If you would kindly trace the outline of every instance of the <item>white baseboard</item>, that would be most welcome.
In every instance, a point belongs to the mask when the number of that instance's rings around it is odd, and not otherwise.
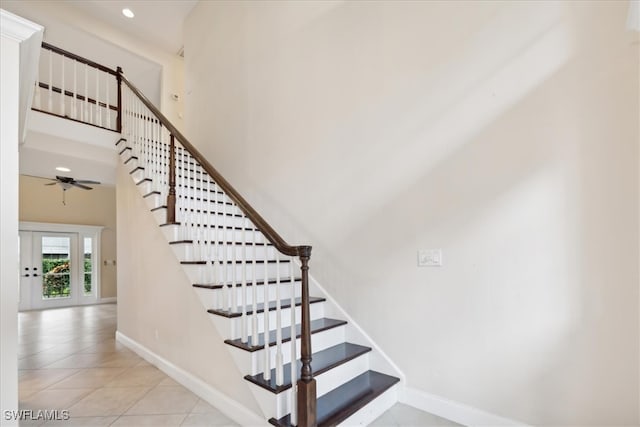
[[[118,331],[116,333],[116,340],[127,347],[152,364],[199,397],[218,409],[225,415],[236,422],[244,426],[264,426],[268,425],[267,421],[249,410],[244,406],[190,373],[177,366],[135,341]]]
[[[470,427],[520,426],[527,427],[526,423],[520,422],[495,415],[467,405],[436,396],[411,387],[404,387],[399,394],[399,401],[404,404],[411,406],[415,408]]]
[[[96,303],[98,304],[117,303],[117,297],[108,297],[104,298],[99,298]]]

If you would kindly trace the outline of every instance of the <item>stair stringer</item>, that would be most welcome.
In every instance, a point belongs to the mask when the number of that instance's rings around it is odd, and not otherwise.
[[[226,363],[234,363],[236,366],[229,368],[238,373],[229,376],[234,378],[232,388],[241,388],[246,390],[246,397],[241,401],[235,400],[236,407],[244,407],[247,414],[255,414],[255,418],[264,420],[264,425],[267,425],[266,419],[266,415],[260,412],[260,405],[255,400],[248,406],[249,400],[252,396],[250,384],[242,378],[246,373],[239,370],[236,363],[230,361]],[[123,190],[130,193],[130,197],[138,199],[134,205],[127,208],[136,215],[144,215],[148,215],[144,221],[154,222],[152,213],[149,211],[148,206],[139,195],[140,191],[135,186],[136,181],[135,178],[129,179],[121,175],[128,174],[130,169],[129,164],[125,165],[120,164],[118,173],[125,179],[119,179],[118,185],[127,185],[129,187]],[[184,287],[192,290],[183,289],[187,292],[194,292],[194,288],[175,255],[169,246],[167,241],[167,247],[162,250],[167,253],[160,258],[166,263],[171,263],[172,259],[177,264],[176,267],[183,279],[174,285]],[[201,376],[190,367],[177,363],[171,356],[173,355],[163,354],[155,349],[157,358],[167,359],[176,366],[181,369],[186,371],[203,382],[208,383],[207,379]],[[229,358],[233,359],[232,354],[229,354],[229,346],[223,343],[226,337],[220,333],[215,324],[213,324],[207,339],[212,339],[221,344],[224,348]],[[201,394],[202,387],[190,390],[213,405],[218,406],[225,415],[237,421],[242,421],[237,418],[237,413],[226,412],[224,406],[219,406],[220,402],[213,402],[208,399],[207,393]],[[137,342],[142,346],[146,347],[153,351],[154,347],[128,334],[124,334]],[[161,242],[166,241],[166,237],[158,227],[149,227],[158,233],[158,238]],[[198,315],[195,317],[205,316],[211,321],[214,316],[209,315],[205,310],[197,309]],[[192,294],[190,298],[195,298],[194,302],[198,307],[198,301],[202,307],[203,303],[198,294]],[[150,254],[145,254],[144,258],[157,262],[158,258]],[[212,390],[216,390],[223,394],[227,394],[210,382],[209,384]],[[189,387],[190,383],[184,383],[180,377],[174,377],[174,379],[182,384],[186,387]],[[172,371],[165,371],[168,375],[172,376]],[[205,329],[211,328],[210,324],[202,328]],[[175,282],[179,275],[171,279]],[[254,419],[247,416],[242,419]],[[157,365],[158,368],[162,369],[162,365]],[[253,422],[247,425],[255,425],[255,422]],[[132,283],[137,279],[133,278]],[[146,210],[146,214],[141,212]],[[131,349],[136,351],[136,347]],[[123,343],[128,346],[126,342]]]
[[[330,384],[346,382],[363,371],[363,362],[370,369],[401,378],[401,382],[393,387],[343,422],[343,425],[366,425],[383,413],[398,401],[398,387],[406,382],[405,376],[402,372],[363,329],[356,323],[316,279],[310,275],[310,293],[315,296],[326,298],[325,302],[318,304],[324,306],[322,311],[324,316],[347,320],[347,324],[337,329],[341,331],[326,331],[312,337],[312,351],[318,351],[340,342],[349,342],[373,348],[371,352],[364,357],[365,362],[358,360],[347,363],[349,365],[316,377],[318,384],[318,397],[331,390]],[[291,388],[276,395],[252,383],[248,383],[249,388],[266,418],[279,418],[291,411],[288,404],[290,398]],[[229,345],[229,351],[239,371],[254,374],[261,372],[260,366],[264,357],[264,349],[248,353]],[[220,336],[228,338],[237,337],[237,319],[230,319],[212,315],[211,320]],[[145,197],[145,201],[150,210],[162,206],[163,201],[156,195]],[[193,288],[204,308],[212,308],[207,292]],[[172,240],[177,240],[176,232],[169,227],[162,231],[167,244]],[[150,212],[158,225],[162,225],[164,209]],[[144,183],[137,187],[141,195],[147,195],[152,185]],[[192,266],[182,265],[185,275],[193,280]],[[143,178],[144,174],[138,171],[130,175],[135,183]],[[124,165],[132,171],[138,167],[136,159]],[[297,359],[300,357],[300,339],[296,340]],[[283,351],[288,363],[289,346],[285,344]],[[178,252],[172,251],[179,262]],[[317,312],[312,315],[312,320],[318,316]],[[298,269],[300,260],[296,260]],[[274,352],[273,348],[268,351]]]

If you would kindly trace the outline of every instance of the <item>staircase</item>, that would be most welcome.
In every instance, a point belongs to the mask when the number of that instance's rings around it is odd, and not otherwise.
[[[299,426],[367,425],[397,401],[398,372],[362,331],[349,321],[345,313],[308,274],[311,246],[289,246],[278,234],[119,70],[105,71],[115,76],[117,84],[117,116],[113,121],[121,136],[116,145],[120,158],[177,258],[211,320],[224,342],[261,408],[266,421],[277,426]],[[110,115],[113,109],[109,102],[101,102],[96,95],[95,109],[103,105]],[[51,96],[54,85],[50,82],[46,86]],[[74,111],[77,92],[72,92]],[[66,94],[63,81],[59,94]]]

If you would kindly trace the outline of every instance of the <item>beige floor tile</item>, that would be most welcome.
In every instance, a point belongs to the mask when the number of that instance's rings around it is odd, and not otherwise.
[[[128,387],[124,388],[101,388],[96,390],[81,400],[70,408],[71,417],[96,416],[102,416],[121,415],[137,402],[141,398],[150,391],[150,388],[144,387]]]
[[[413,426],[417,427],[421,426],[440,427],[461,426],[459,424],[426,412],[414,408],[403,404],[398,403],[369,425],[375,427],[398,427]]]
[[[112,425],[114,427],[131,427],[156,426],[179,427],[186,416],[185,414],[173,414],[169,415],[127,415],[119,417]]]
[[[169,377],[164,378],[159,384],[159,386],[181,386],[180,384],[171,378]]]
[[[78,372],[78,369],[40,369],[36,370],[27,370],[19,371],[18,378],[19,376],[19,388],[41,390],[65,378]]]
[[[77,353],[47,365],[46,368],[86,368],[99,367],[106,362],[112,357],[111,354],[94,353],[82,354]]]
[[[93,391],[93,389],[87,388],[76,388],[72,389],[48,389],[42,390],[20,401],[20,409],[33,410],[53,410],[57,409],[62,410],[67,410],[75,403]]]
[[[40,369],[55,362],[65,358],[69,356],[68,354],[60,353],[52,353],[43,352],[33,355],[22,358],[18,360],[18,370],[33,369]]]
[[[221,413],[217,413],[201,414],[191,414],[186,417],[181,426],[196,427],[226,426],[237,426],[239,425]]]
[[[79,370],[81,371],[68,377],[52,385],[48,388],[76,388],[80,387],[95,388],[105,387],[104,386],[126,370],[126,368],[91,368]]]
[[[126,353],[122,353],[112,353],[110,357],[99,365],[104,368],[111,367],[118,367],[129,368],[134,366],[141,362],[143,359],[133,353],[128,352]]]
[[[152,390],[127,411],[126,415],[163,414],[189,413],[194,408],[198,401],[198,397],[186,389],[180,386],[178,387],[158,386]]]
[[[144,386],[152,387],[158,385],[163,380],[167,378],[165,374],[153,366],[141,366],[136,365],[135,367],[129,368],[106,384],[105,387],[121,387]]]
[[[196,405],[192,410],[190,413],[195,414],[219,413],[219,410],[211,405],[205,401],[201,399],[200,398]]]
[[[53,421],[48,421],[43,425],[48,426],[59,426],[70,427],[109,426],[119,417],[116,416],[112,416],[108,417],[72,417],[67,420]]]

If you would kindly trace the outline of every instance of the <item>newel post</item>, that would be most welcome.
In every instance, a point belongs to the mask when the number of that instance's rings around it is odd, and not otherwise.
[[[116,76],[117,82],[117,117],[116,122],[117,132],[122,133],[122,68],[118,66],[116,70],[118,75]]]
[[[314,427],[317,425],[316,412],[316,384],[311,367],[312,353],[311,342],[310,313],[309,302],[308,263],[311,252],[311,247],[304,247],[300,254],[302,278],[302,300],[301,309],[302,313],[301,336],[301,359],[302,365],[300,378],[297,383],[298,391],[298,427]]]
[[[172,133],[170,136],[169,169],[169,189],[167,199],[167,223],[175,223],[176,221],[175,213],[176,195],[175,186],[176,182],[175,169],[175,138]]]

